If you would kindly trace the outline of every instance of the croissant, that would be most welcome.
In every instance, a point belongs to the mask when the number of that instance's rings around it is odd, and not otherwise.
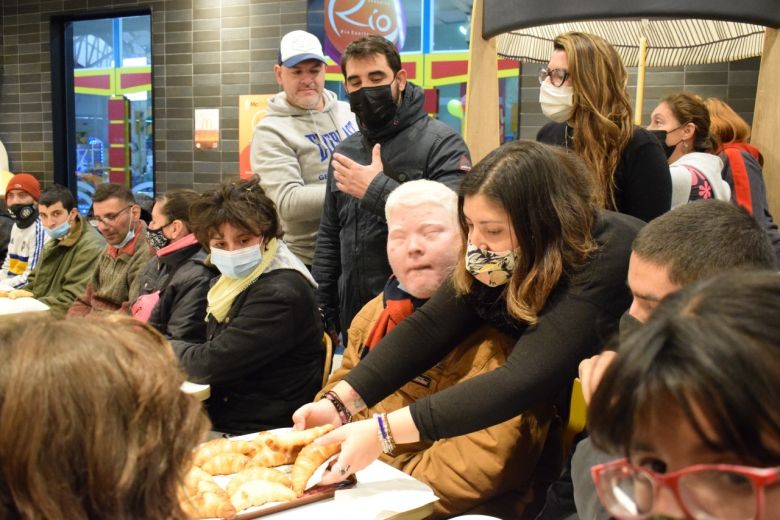
[[[231,500],[236,509],[240,511],[249,507],[262,505],[269,502],[284,502],[296,499],[296,494],[289,488],[279,483],[260,480],[252,480],[241,484],[231,498]]]
[[[303,430],[286,432],[278,435],[268,435],[264,441],[267,445],[276,450],[291,450],[295,448],[299,448],[311,443],[312,441],[333,429],[333,425],[329,424]]]
[[[193,457],[193,465],[200,466],[208,460],[219,454],[226,453],[240,453],[252,457],[256,452],[259,446],[255,443],[250,441],[235,441],[225,438],[217,438],[200,445],[196,450]]]
[[[265,467],[273,467],[288,464],[293,464],[301,448],[302,447],[295,447],[289,450],[277,450],[265,445],[260,448],[252,458],[249,464],[250,466]]]
[[[332,444],[324,445],[309,444],[302,449],[295,461],[291,474],[293,489],[299,497],[303,492],[309,479],[320,465],[333,455],[339,452],[341,447],[337,442]]]
[[[218,485],[209,474],[197,467],[193,467],[187,474],[184,479],[183,485],[179,493],[179,500],[183,510],[191,517],[195,518],[214,517],[231,517],[235,515],[236,511],[229,499],[227,492]]]
[[[188,516],[192,518],[230,518],[236,515],[236,508],[230,500],[226,492],[220,488],[221,493],[203,492],[193,496],[187,497],[181,501],[181,507]]]
[[[211,458],[201,465],[202,469],[212,475],[225,475],[240,472],[249,463],[250,459],[245,455],[238,453],[221,453]]]
[[[20,289],[16,289],[11,291],[7,294],[7,298],[14,299],[26,297],[32,297],[35,295],[31,292],[26,290]]]
[[[200,468],[195,466],[194,465],[185,476],[183,481],[182,490],[185,496],[189,497],[205,491],[211,491],[215,487],[219,488],[220,487],[213,479],[211,475]]]
[[[228,495],[233,495],[243,483],[253,480],[262,480],[279,483],[289,488],[293,487],[290,476],[276,469],[265,467],[248,467],[235,475],[229,482],[226,488]]]

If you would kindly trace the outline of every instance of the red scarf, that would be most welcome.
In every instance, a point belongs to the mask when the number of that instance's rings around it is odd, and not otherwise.
[[[384,309],[380,315],[375,325],[366,339],[361,358],[377,345],[381,339],[403,320],[410,315],[427,300],[418,299],[405,292],[400,286],[396,277],[393,274],[389,279],[383,291],[383,301]]]
[[[732,142],[724,144],[719,152],[721,151],[726,154],[731,170],[734,189],[733,197],[736,203],[747,210],[751,215],[753,214],[752,199],[749,176],[745,162],[741,152],[745,152],[754,157],[759,162],[759,166],[763,164],[763,158],[757,148],[749,144]]]

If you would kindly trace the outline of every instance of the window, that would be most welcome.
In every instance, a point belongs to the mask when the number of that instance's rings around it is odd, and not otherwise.
[[[126,16],[52,20],[52,35],[59,38],[52,50],[53,92],[55,156],[59,150],[66,159],[55,171],[55,181],[66,184],[77,194],[79,211],[85,215],[91,209],[93,191],[99,184],[107,182],[126,184],[140,200],[154,196],[154,151],[153,147],[151,18],[149,14]]]

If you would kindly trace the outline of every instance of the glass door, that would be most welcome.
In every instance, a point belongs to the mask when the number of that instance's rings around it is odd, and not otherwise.
[[[72,48],[72,60],[67,60],[73,69],[65,74],[73,79],[66,87],[72,120],[66,123],[73,135],[68,138],[71,148],[68,155],[75,158],[75,177],[79,211],[87,215],[92,205],[92,195],[99,184],[107,182],[124,184],[132,189],[140,203],[154,196],[154,151],[153,147],[151,21],[149,15],[76,20],[67,24],[65,32],[65,49]]]

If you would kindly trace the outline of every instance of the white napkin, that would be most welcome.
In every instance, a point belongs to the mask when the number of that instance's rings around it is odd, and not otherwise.
[[[49,306],[46,304],[32,297],[24,297],[13,299],[4,297],[0,297],[0,315],[7,315],[28,312],[39,312],[49,310]]]
[[[338,458],[338,453],[332,456],[319,466],[308,480],[306,485],[305,490],[307,490],[313,487],[319,483],[323,476],[326,470],[331,462]]]
[[[340,512],[344,514],[343,518],[365,519],[370,518],[378,520],[389,518],[400,513],[416,509],[438,500],[430,487],[423,483],[410,478],[392,478],[394,479],[369,482],[361,482],[359,486],[351,489],[336,491],[334,499]],[[358,477],[360,483],[360,475]]]

